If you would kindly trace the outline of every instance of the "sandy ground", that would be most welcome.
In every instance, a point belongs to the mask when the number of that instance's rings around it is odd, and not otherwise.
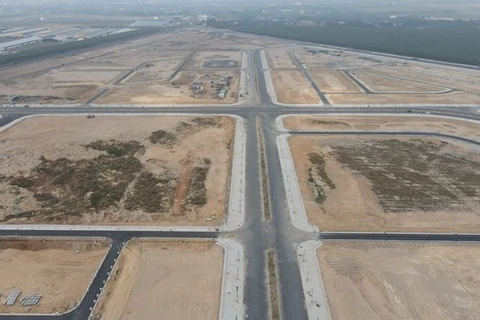
[[[174,81],[152,82],[143,82],[133,83],[129,82],[111,89],[96,101],[96,103],[103,104],[121,104],[144,105],[158,104],[162,105],[177,104],[227,104],[236,102],[239,89],[239,80],[240,76],[239,72],[234,70],[230,71],[190,71],[184,70]],[[233,78],[231,82],[230,90],[225,99],[219,99],[215,88],[210,87],[210,81],[215,80],[220,81],[230,76]],[[202,95],[195,95],[191,90],[191,85],[195,82],[199,82],[208,91]]]
[[[268,65],[270,69],[297,69],[294,63],[289,55],[287,50],[267,50],[266,52],[267,62],[268,60]]]
[[[451,119],[423,116],[384,116],[360,116],[356,117],[348,116],[320,116],[298,117],[293,116],[284,118],[284,122],[285,128],[292,130],[307,131],[312,130],[325,131],[342,130],[349,131],[353,130],[366,131],[409,131],[432,132],[480,140],[480,123]]]
[[[123,251],[101,298],[94,311],[96,315],[100,314],[102,319],[114,320],[143,319],[167,319],[171,320],[192,319],[218,319],[223,262],[223,249],[212,242],[176,242],[154,241],[136,241],[128,244]]]
[[[119,223],[180,224],[184,225],[197,224],[218,225],[224,220],[227,200],[227,187],[230,175],[231,149],[233,142],[235,121],[231,118],[216,116],[219,126],[197,126],[191,121],[196,117],[153,117],[149,116],[121,117],[98,117],[89,120],[84,117],[74,116],[70,117],[40,117],[27,119],[0,134],[0,143],[2,151],[0,166],[0,176],[27,175],[39,164],[41,155],[51,160],[63,157],[71,160],[92,159],[103,152],[84,148],[86,144],[98,140],[138,141],[145,146],[145,153],[139,158],[148,170],[156,174],[161,174],[167,170],[179,176],[188,162],[193,163],[207,157],[212,162],[205,183],[208,199],[207,204],[178,216],[150,214],[136,211],[132,212],[121,207],[117,209],[113,208],[99,213],[86,213],[80,218],[64,222],[79,223]],[[31,192],[23,188],[12,189],[8,182],[0,182],[0,202],[2,206],[0,212],[2,218],[14,212],[37,209],[39,205]],[[165,145],[153,144],[148,140],[151,133],[160,129],[177,134],[178,140],[174,145]],[[175,130],[183,122],[194,127],[193,133],[183,135]]]
[[[178,59],[174,59],[170,60],[165,60],[153,61],[150,63],[145,64],[142,68],[140,68],[130,76],[123,80],[123,83],[126,83],[130,84],[142,82],[144,84],[158,84],[158,81],[163,81],[168,80],[182,60]]]
[[[293,104],[318,104],[320,100],[314,89],[311,86],[307,79],[303,76],[301,72],[296,70],[286,71],[279,71],[271,70],[271,74],[277,97],[277,98],[280,103]]]
[[[306,48],[296,49],[295,53],[306,66],[321,88],[329,93],[329,97],[335,104],[394,104],[413,103],[436,104],[480,104],[480,79],[478,75],[478,71],[452,67],[434,65],[416,61],[407,61],[394,58],[380,57],[329,49],[322,53],[314,54],[308,53]],[[398,93],[393,95],[378,94],[374,95],[358,94],[349,94],[354,87],[347,80],[342,80],[343,76],[339,76],[339,72],[348,71],[364,81],[373,91]],[[416,93],[437,92],[446,88],[456,89],[458,92],[451,94],[418,94]],[[403,92],[409,94],[399,94]]]
[[[441,94],[376,94],[372,95],[362,94],[328,94],[328,97],[336,104],[381,104],[385,105],[396,104],[450,104],[454,105],[463,104],[480,104],[480,95],[478,95],[462,92],[453,92],[455,93]]]
[[[458,174],[439,173],[435,168],[437,159],[431,163],[423,163],[420,159],[418,165],[430,167],[422,176],[412,175],[411,179],[424,179],[409,181],[411,167],[399,167],[377,158],[377,154],[358,154],[357,159],[362,159],[382,177],[384,176],[378,168],[384,168],[392,178],[389,189],[380,195],[374,192],[375,183],[362,174],[352,170],[338,161],[332,150],[338,146],[370,145],[376,141],[391,139],[408,142],[410,138],[390,137],[342,137],[338,136],[308,137],[290,137],[290,145],[309,221],[323,230],[332,231],[379,231],[440,232],[476,232],[480,226],[480,216],[478,190],[469,196],[459,192],[457,200],[447,201],[445,193],[426,195],[433,191],[453,188],[453,183],[460,183],[476,172]],[[335,188],[323,187],[326,198],[321,205],[314,201],[314,195],[312,189],[308,183],[310,163],[309,156],[311,152],[323,154],[326,162],[325,171]],[[450,155],[478,163],[480,162],[480,151],[472,147],[466,148],[464,144],[450,141],[445,145],[435,139],[421,139],[426,143],[430,142],[443,147],[438,155]],[[406,195],[402,195],[407,201],[392,194],[397,185],[401,185]],[[382,200],[392,208],[397,205],[399,209],[387,212],[380,203]],[[431,208],[426,211],[414,210],[416,205]],[[436,202],[449,204],[439,208],[435,207]],[[432,184],[432,189],[424,189],[427,183]],[[406,156],[399,153],[398,158]],[[424,155],[415,155],[421,158]],[[437,196],[438,200],[432,201]],[[407,166],[416,165],[411,163]],[[404,206],[409,208],[404,210]]]
[[[344,74],[338,71],[318,71],[312,70],[310,73],[315,82],[324,93],[359,93],[364,91],[359,87]]]
[[[331,313],[334,320],[366,319],[370,320],[397,319],[459,319],[472,320],[480,318],[480,248],[479,244],[469,243],[432,243],[392,242],[325,242],[317,252]]]
[[[147,103],[157,104],[170,103],[188,104],[195,103],[229,103],[237,100],[235,98],[219,102],[215,99],[191,99],[189,90],[181,90],[177,93],[171,93],[167,85],[158,82],[169,77],[180,60],[194,50],[198,50],[198,66],[204,65],[202,59],[223,56],[236,60],[241,66],[241,50],[279,43],[262,37],[254,36],[238,36],[228,35],[222,32],[209,32],[197,29],[184,29],[180,31],[154,35],[104,47],[62,58],[38,61],[11,68],[0,68],[0,103],[11,103],[10,97],[17,95],[28,97],[25,101],[20,101],[16,104],[57,104],[84,103],[104,89],[109,88],[119,76],[143,64],[152,64],[151,68],[143,67],[130,77],[130,86],[134,82],[152,80],[154,84],[138,83],[141,88],[113,88],[112,98],[106,102],[142,104]],[[239,94],[236,86],[230,90]],[[234,69],[232,76],[239,77]]]
[[[208,61],[215,60],[229,60],[237,62],[237,67],[232,69],[232,70],[241,68],[242,58],[242,51],[199,51],[194,55],[192,63],[190,63],[187,69],[202,69],[211,70],[211,68],[204,68],[203,64]]]
[[[53,313],[58,312],[62,313],[75,307],[77,303],[81,300],[95,273],[103,259],[108,247],[107,243],[99,241],[49,240],[39,240],[1,239],[0,244],[0,272],[1,276],[0,291],[2,302],[0,306],[0,313],[27,313],[26,308],[20,305],[20,299],[26,295],[36,293],[42,295],[40,302],[37,306],[32,306],[28,313],[37,314]],[[14,306],[7,306],[2,303],[14,288],[23,291]]]
[[[365,72],[360,72],[356,71],[351,74],[363,83],[369,88],[373,91],[378,93],[387,92],[415,93],[434,93],[443,91],[449,88],[441,87],[429,84],[406,80],[393,78],[387,76],[381,75]]]

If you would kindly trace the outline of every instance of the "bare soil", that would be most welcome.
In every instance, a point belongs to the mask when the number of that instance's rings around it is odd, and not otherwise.
[[[268,65],[270,69],[297,69],[289,54],[287,50],[268,50],[267,49],[266,54]]]
[[[295,53],[306,66],[321,88],[328,93],[330,100],[336,104],[416,104],[480,104],[480,79],[477,71],[459,68],[435,65],[416,61],[405,61],[400,59],[374,56],[337,50],[327,49],[322,53],[312,54],[304,48],[297,48]],[[345,79],[341,74],[346,71],[350,72],[365,82],[373,90],[380,94],[359,94],[358,89],[353,88],[350,79]],[[439,92],[448,89],[456,89],[454,93],[444,94]],[[393,94],[384,94],[388,92]]]
[[[73,116],[69,117],[40,117],[27,119],[0,134],[2,151],[0,169],[0,218],[6,223],[71,223],[75,224],[110,223],[205,225],[220,225],[225,215],[235,121],[227,117],[153,117],[149,116],[121,117],[97,117],[91,120],[85,117]],[[183,203],[183,210],[175,215],[171,214],[175,200]],[[193,167],[191,173],[185,177],[181,174],[189,164]],[[187,190],[178,194],[182,198],[175,198],[175,189]]]
[[[359,93],[364,91],[359,87],[343,73],[338,71],[317,71],[313,70],[315,71],[310,71],[310,73],[315,82],[324,93]]]
[[[194,97],[188,85],[178,90],[171,90],[172,83],[167,81],[180,61],[194,50],[199,51],[195,59],[199,66],[203,65],[203,59],[209,59],[216,56],[236,60],[241,66],[241,50],[256,48],[263,43],[267,45],[274,44],[271,40],[256,36],[234,36],[221,32],[215,33],[194,29],[184,29],[180,31],[153,35],[148,37],[94,49],[63,58],[42,60],[11,68],[0,68],[0,104],[11,104],[14,96],[18,95],[22,96],[16,105],[39,104],[60,104],[85,103],[103,89],[110,89],[105,100],[98,100],[97,103],[136,104],[183,104],[228,103],[237,101],[239,68],[229,71],[227,76],[233,76],[232,85],[229,89],[228,99],[222,100],[212,99],[208,94],[204,97]],[[114,85],[117,79],[135,68],[139,68],[119,85]],[[201,74],[191,79],[190,84],[196,81],[206,74]]]
[[[480,245],[472,243],[418,243],[384,241],[380,242],[325,242],[317,252],[331,315],[334,320],[365,319],[379,320],[388,319],[461,319],[472,320],[480,318],[480,257]]]
[[[322,137],[294,137],[289,140],[308,216],[311,222],[322,230],[335,231],[366,231],[475,232],[480,226],[480,185],[480,149],[453,141],[399,137],[354,137],[324,136]],[[315,168],[311,158],[312,154],[317,155],[324,163],[323,167]]]
[[[480,123],[473,122],[454,119],[448,119],[426,116],[310,116],[302,117],[294,116],[284,118],[284,127],[290,130],[303,130],[308,131],[312,130],[325,131],[333,130],[338,131],[393,131],[412,131],[438,133],[480,140]]]
[[[360,104],[364,105],[367,104],[378,105],[407,104],[450,104],[454,105],[465,104],[480,104],[480,95],[463,92],[451,92],[453,93],[439,94],[328,94],[328,96],[333,103],[338,104]]]
[[[352,72],[353,76],[358,79],[362,82],[369,88],[373,91],[378,93],[387,92],[415,93],[434,93],[443,91],[449,88],[441,87],[429,84],[412,81],[394,78],[388,76],[371,73],[358,71]]]
[[[168,319],[217,319],[219,312],[223,259],[223,249],[212,242],[134,241],[129,243],[123,251],[101,298],[93,313],[103,319],[115,320],[140,319],[158,319],[161,312],[161,318]]]
[[[200,51],[195,54],[192,62],[188,65],[187,69],[201,69],[212,70],[209,68],[205,68],[204,65],[205,62],[216,60],[225,61],[234,61],[237,63],[237,67],[232,69],[240,69],[242,62],[242,51],[225,51],[219,50],[217,51]]]
[[[284,71],[270,70],[278,101],[281,103],[290,104],[316,104],[320,103],[320,99],[306,78],[302,74],[299,70]]]
[[[117,104],[148,105],[157,104],[161,105],[178,104],[221,104],[234,103],[238,100],[239,82],[240,75],[238,71],[185,71],[179,74],[176,79],[169,81],[157,82],[153,81],[133,83],[129,82],[111,89],[99,99],[96,102],[100,104]],[[228,92],[225,98],[219,98],[219,90],[224,87],[220,83],[227,80],[231,76],[229,87],[227,85]],[[195,83],[202,86],[202,90],[195,91],[191,88]]]
[[[0,292],[2,299],[0,306],[0,313],[28,313],[32,314],[63,313],[74,308],[81,300],[95,273],[107,252],[108,246],[106,241],[54,240],[41,240],[9,239],[3,238],[0,242],[0,271],[1,277]],[[36,293],[42,296],[39,304],[28,308],[20,306],[20,301],[25,295]],[[7,306],[2,303],[13,289],[22,290],[21,294],[13,306]]]

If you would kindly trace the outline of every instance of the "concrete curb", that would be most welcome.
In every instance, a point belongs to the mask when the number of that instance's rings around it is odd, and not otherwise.
[[[286,196],[292,224],[299,229],[308,232],[319,232],[318,228],[310,224],[305,209],[299,185],[298,178],[292,158],[288,141],[289,134],[285,134],[277,137],[277,145],[281,164]]]
[[[235,230],[243,225],[245,217],[245,184],[246,162],[246,150],[245,146],[246,142],[246,137],[243,118],[235,116],[237,120],[235,134],[234,150],[232,164],[232,168],[230,184],[228,214],[226,223],[219,227],[221,231],[231,231]]]
[[[218,239],[216,243],[224,248],[224,259],[221,294],[219,316],[219,320],[239,320],[245,318],[245,307],[243,299],[244,295],[245,271],[243,247],[238,243],[229,239]]]
[[[297,247],[297,257],[299,265],[305,298],[305,302],[309,319],[322,320],[332,320],[331,316],[323,280],[318,262],[316,251],[322,244],[322,242],[318,240],[310,240],[305,242],[304,242]]]

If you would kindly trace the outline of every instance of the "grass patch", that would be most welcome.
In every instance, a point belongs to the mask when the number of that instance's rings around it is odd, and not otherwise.
[[[213,126],[218,124],[217,119],[213,117],[199,117],[195,118],[191,121],[201,126]]]
[[[205,205],[207,202],[207,194],[205,185],[205,181],[210,167],[211,163],[209,159],[205,158],[198,166],[193,168],[190,182],[186,199],[186,203],[192,205]]]
[[[344,122],[338,121],[333,121],[319,120],[311,119],[308,121],[312,124],[323,125],[336,125],[345,126],[349,127],[350,125]]]
[[[149,139],[151,143],[164,145],[173,143],[176,139],[175,135],[164,130],[159,130],[152,132],[152,133],[149,138]]]
[[[336,187],[329,177],[325,169],[326,163],[323,155],[316,153],[309,153],[309,160],[312,165],[308,170],[309,176],[307,181],[309,185],[312,189],[314,194],[314,201],[321,205],[326,200],[326,196],[324,186],[326,186],[330,189],[335,189]]]
[[[276,320],[280,319],[279,307],[278,302],[278,292],[276,274],[275,253],[274,255],[273,251],[268,251],[267,254],[268,271],[270,299],[271,315],[271,320]]]
[[[333,151],[338,161],[356,173],[364,176],[371,182],[373,191],[377,196],[382,207],[388,212],[434,211],[448,209],[458,210],[465,207],[467,203],[478,200],[478,195],[480,176],[480,162],[466,159],[459,155],[450,153],[447,142],[433,142],[416,139],[406,141],[394,139],[389,140],[367,141],[343,144],[332,146]]]
[[[144,146],[137,141],[131,141],[123,142],[112,140],[107,142],[100,140],[98,140],[93,142],[86,145],[86,147],[92,149],[100,151],[105,151],[109,156],[116,157],[120,157],[128,155],[133,155],[140,151],[144,151]]]
[[[134,186],[134,190],[131,195],[128,196],[125,202],[125,208],[128,210],[140,210],[151,213],[162,212],[167,212],[171,207],[173,203],[174,185],[171,183],[176,181],[167,175],[163,177],[157,177],[153,174],[149,172],[142,172],[139,176]]]
[[[158,178],[146,170],[140,160],[135,157],[136,153],[144,151],[144,147],[139,142],[133,141],[122,142],[118,141],[102,141],[98,140],[87,145],[84,147],[107,152],[93,159],[73,161],[65,158],[50,160],[42,156],[39,165],[34,168],[28,177],[11,177],[8,182],[16,188],[24,188],[34,193],[34,197],[41,205],[41,209],[26,213],[7,216],[7,220],[20,217],[29,218],[39,215],[48,216],[47,220],[60,220],[66,216],[80,216],[87,212],[98,212],[112,207],[118,208],[130,185],[136,180],[135,188],[132,196],[127,198],[126,205],[128,210],[139,209],[149,212],[166,212],[171,204],[171,200],[167,201],[173,193],[174,188],[171,184],[172,178]]]

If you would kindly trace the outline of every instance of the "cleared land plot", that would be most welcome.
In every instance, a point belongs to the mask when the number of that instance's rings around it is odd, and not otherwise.
[[[480,95],[465,93],[467,92],[453,92],[455,93],[439,94],[376,94],[372,95],[364,94],[328,94],[329,99],[336,104],[382,104],[386,105],[395,104],[450,104],[454,105],[463,104],[480,104]]]
[[[233,68],[240,68],[242,61],[242,51],[222,51],[199,51],[194,55],[193,60],[189,65],[187,69],[191,68],[198,69],[213,69],[211,68],[206,68],[205,63],[212,61],[231,61],[236,62],[236,66]],[[224,68],[218,67],[219,70]]]
[[[153,117],[149,116],[121,117],[98,117],[91,119],[81,116],[67,117],[41,117],[26,119],[0,134],[2,152],[0,166],[0,220],[5,223],[58,223],[87,224],[111,223],[205,225],[219,225],[225,216],[235,122],[231,117]]]
[[[292,116],[284,118],[284,127],[290,130],[321,131],[387,131],[410,131],[438,133],[479,140],[480,142],[480,123],[454,119],[450,119],[428,116],[314,116],[302,117]]]
[[[330,310],[334,320],[365,319],[373,320],[394,319],[459,319],[472,320],[480,318],[480,246],[473,243],[434,243],[384,242],[325,242],[317,252]]]
[[[21,313],[42,314],[59,312],[63,313],[74,308],[81,300],[93,277],[108,249],[107,241],[53,240],[11,239],[3,238],[0,242],[0,272],[1,276],[0,291],[3,300],[0,306],[0,313]],[[38,305],[32,306],[28,310],[20,304],[21,298],[28,294],[38,293],[42,297]],[[13,289],[22,290],[21,294],[13,306],[7,306],[2,303]]]
[[[316,104],[320,103],[320,99],[306,78],[302,74],[299,70],[283,71],[273,70],[270,71],[272,78],[277,98],[280,103],[291,104]]]
[[[176,68],[182,61],[174,58],[173,60],[164,60],[154,61],[147,63],[140,68],[132,75],[123,81],[125,83],[131,84],[139,82],[150,82],[150,84],[158,83],[158,81],[167,81],[174,72]]]
[[[101,319],[117,320],[140,319],[208,319],[217,319],[219,312],[223,259],[223,249],[212,242],[196,242],[135,241],[128,244],[123,251],[101,298],[95,310],[93,315],[101,315]]]
[[[346,75],[341,72],[337,71],[320,71],[310,70],[310,73],[315,82],[324,93],[359,93],[364,91],[349,79]]]
[[[169,82],[157,83],[143,82],[138,84],[134,83],[126,83],[110,90],[95,102],[101,104],[118,104],[151,105],[158,104],[162,105],[177,104],[223,104],[236,103],[238,96],[240,72],[231,70],[233,71],[204,71],[200,72],[194,71],[182,71],[177,78]],[[219,97],[219,93],[222,88],[227,88],[227,93],[225,98]]]
[[[393,76],[427,82],[432,82],[435,84],[458,89],[470,93],[480,94],[480,81],[477,70],[472,70],[434,65],[431,65],[419,63],[399,63],[397,62],[384,65],[380,65],[373,68],[366,68],[361,71],[372,72],[389,76]]]
[[[385,231],[476,232],[480,226],[480,150],[476,147],[451,141],[393,136],[372,137],[334,136],[308,137],[304,136],[290,138],[290,144],[309,220],[322,230],[335,231]]]
[[[266,50],[266,55],[270,70],[271,69],[297,69],[294,63],[286,50],[269,50],[267,52]]]
[[[377,65],[380,63],[362,59],[357,59],[355,56],[348,53],[337,50],[329,50],[325,53],[321,53],[313,54],[303,51],[297,51],[296,54],[300,61],[306,65],[310,69],[326,69],[337,70],[352,69],[363,68]]]
[[[392,92],[415,93],[431,93],[440,92],[449,89],[433,85],[400,79],[393,78],[386,76],[364,72],[352,72],[352,75],[373,91],[378,93],[385,92]]]

